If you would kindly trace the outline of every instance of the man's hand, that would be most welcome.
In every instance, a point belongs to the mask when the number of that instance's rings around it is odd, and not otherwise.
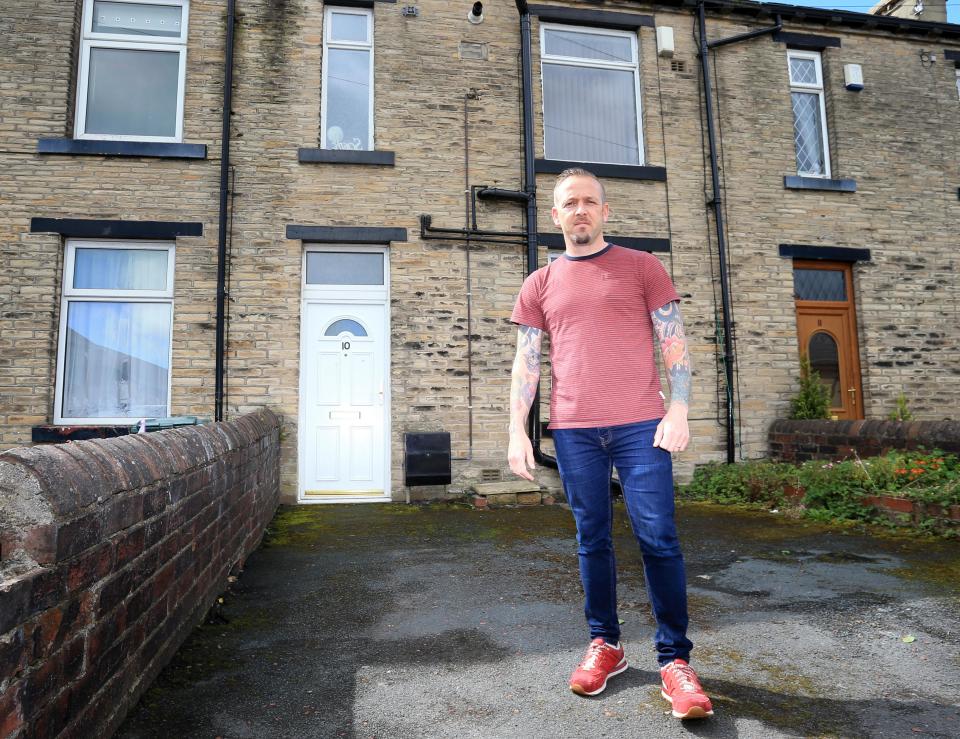
[[[530,481],[535,480],[529,470],[536,469],[531,442],[525,433],[511,431],[508,450],[508,459],[511,471],[515,474]]]
[[[654,437],[653,445],[669,452],[681,452],[685,450],[689,442],[689,430],[687,418],[687,406],[678,402],[673,402],[670,406],[657,428]]]

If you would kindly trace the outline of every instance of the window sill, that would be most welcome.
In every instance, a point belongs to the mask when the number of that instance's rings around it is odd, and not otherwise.
[[[39,139],[37,143],[37,154],[86,155],[165,158],[178,159],[207,159],[207,146],[203,144],[95,140],[91,139],[64,139]]]
[[[130,431],[130,426],[108,425],[104,426],[84,425],[61,425],[47,424],[32,427],[32,443],[58,443],[72,441],[106,438],[128,435]]]
[[[395,154],[391,151],[366,151],[311,148],[298,148],[298,160],[302,163],[327,163],[384,166],[395,167]]]
[[[856,181],[853,179],[833,179],[792,175],[788,175],[784,177],[784,187],[787,189],[798,189],[827,191],[850,192],[856,192]]]
[[[539,173],[558,174],[569,168],[581,167],[600,177],[654,181],[666,181],[666,167],[595,163],[546,159],[535,159],[535,171]]]

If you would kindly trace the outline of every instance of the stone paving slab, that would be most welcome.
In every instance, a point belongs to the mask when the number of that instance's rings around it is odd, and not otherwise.
[[[448,505],[318,506],[281,509],[265,545],[258,550],[214,617],[193,634],[117,735],[126,739],[153,737],[377,737],[525,738],[634,737],[955,737],[960,735],[960,543],[881,536],[708,505],[682,505],[677,513],[687,559],[695,665],[714,700],[715,718],[685,723],[673,719],[659,692],[641,564],[622,507],[617,506],[616,542],[620,577],[620,608],[630,669],[612,680],[603,695],[586,699],[568,692],[566,681],[587,643],[570,511],[560,506],[484,510]]]

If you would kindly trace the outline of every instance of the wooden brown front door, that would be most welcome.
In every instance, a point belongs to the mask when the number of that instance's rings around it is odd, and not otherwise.
[[[818,372],[822,381],[829,388],[831,399],[831,415],[839,419],[860,419],[864,417],[856,326],[856,317],[852,286],[852,271],[850,263],[794,260],[794,286],[798,336],[800,353],[810,357],[811,367]]]

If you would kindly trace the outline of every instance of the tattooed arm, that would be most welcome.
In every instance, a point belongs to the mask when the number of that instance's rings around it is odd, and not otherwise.
[[[661,354],[663,358],[671,391],[671,402],[666,414],[657,428],[653,444],[671,452],[684,451],[689,441],[689,430],[687,420],[691,386],[691,366],[681,313],[678,302],[674,301],[651,313],[652,323],[660,343]]]
[[[540,377],[542,330],[527,326],[519,326],[517,349],[512,371],[512,382],[510,398],[510,411],[508,460],[512,471],[519,476],[529,480],[534,480],[529,470],[535,469],[532,446],[525,429],[527,416],[534,400]]]

